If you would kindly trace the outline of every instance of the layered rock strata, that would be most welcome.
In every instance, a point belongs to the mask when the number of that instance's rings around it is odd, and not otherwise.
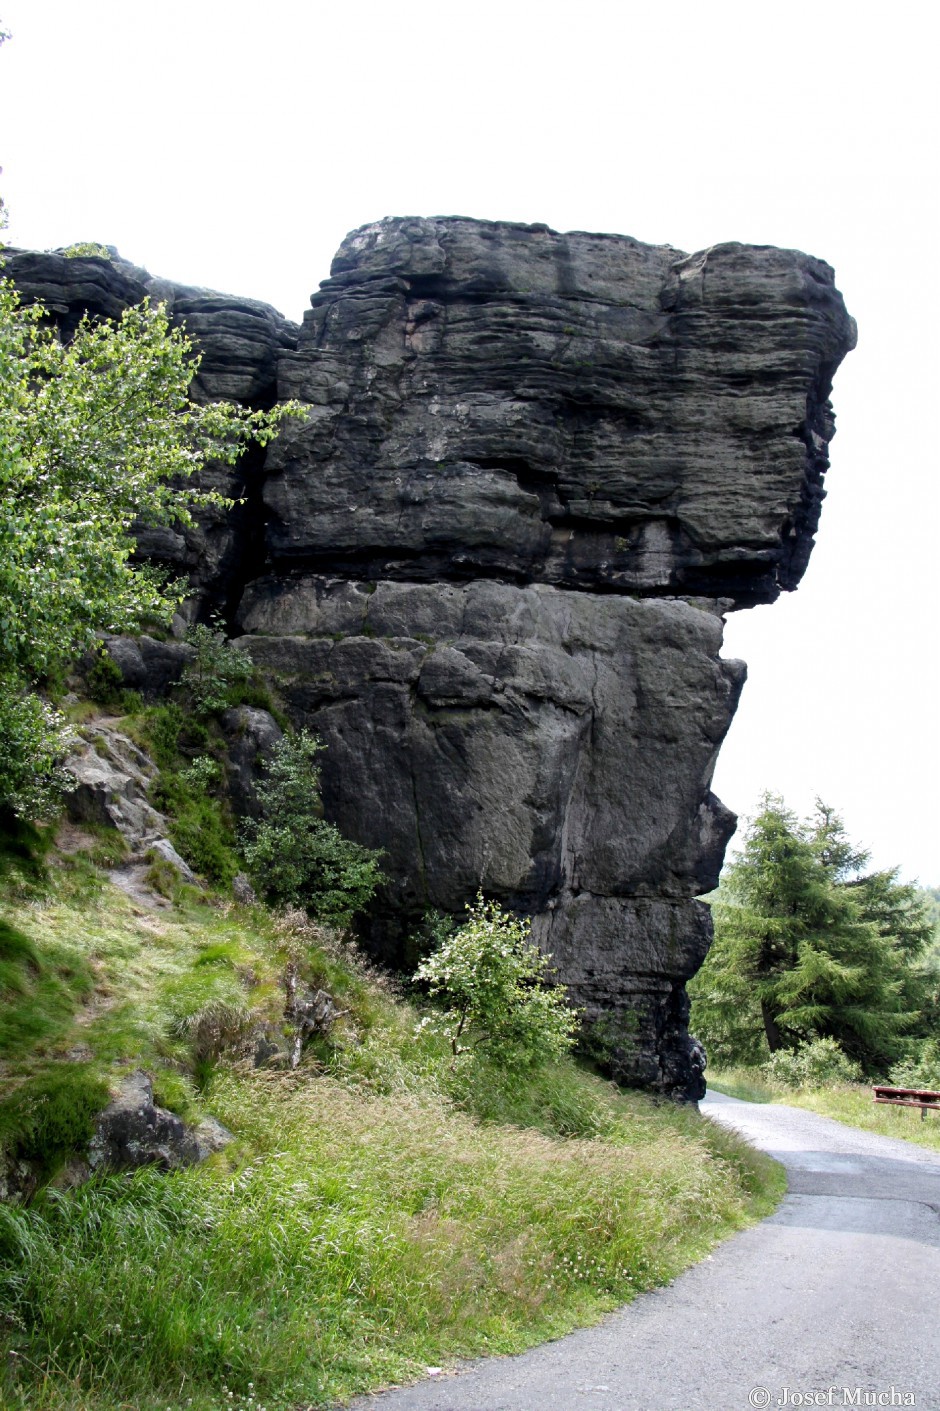
[[[798,583],[813,544],[833,423],[828,399],[833,373],[855,337],[829,266],[796,252],[728,244],[692,255],[623,238],[457,219],[383,221],[348,236],[299,331],[251,304],[177,290],[171,299],[207,352],[199,394],[305,401],[307,421],[291,424],[252,472],[250,523],[223,525],[196,567],[203,601],[224,604],[247,649],[276,686],[292,719],[322,735],[325,811],[352,838],[383,849],[389,883],[368,937],[374,950],[395,962],[410,925],[429,907],[457,913],[478,888],[531,915],[534,933],[587,1015],[593,1044],[619,1078],[692,1098],[701,1090],[700,1059],[686,1029],[685,985],[709,947],[710,915],[696,897],[714,887],[734,818],[709,792],[715,758],[735,708],[745,669],[720,657],[723,612],[769,601]],[[199,551],[183,541],[148,549],[187,568]],[[238,333],[247,319],[257,335],[236,377]]]

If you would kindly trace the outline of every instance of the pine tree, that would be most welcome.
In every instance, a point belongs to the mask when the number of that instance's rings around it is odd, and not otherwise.
[[[753,1062],[783,1049],[793,1049],[816,1037],[831,1037],[868,1070],[881,1070],[898,1054],[900,1038],[916,1017],[909,948],[917,945],[918,924],[913,917],[899,940],[888,923],[894,906],[905,917],[905,889],[894,881],[895,874],[874,874],[867,880],[856,875],[869,858],[848,841],[839,816],[820,803],[815,818],[802,825],[778,796],[767,794],[747,830],[741,854],[726,871],[714,907],[716,939],[711,955],[690,989],[695,1001],[693,1023],[718,1061]]]

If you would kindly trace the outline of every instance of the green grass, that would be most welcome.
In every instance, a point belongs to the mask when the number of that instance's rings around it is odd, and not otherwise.
[[[40,1174],[51,1174],[60,1163],[92,1136],[94,1117],[108,1101],[108,1086],[86,1063],[72,1063],[51,1067],[15,1086],[10,1094],[0,1100],[0,1148],[11,1155],[14,1160],[35,1163]]]
[[[73,949],[51,943],[41,947],[21,931],[0,918],[0,1061],[54,1042],[68,1032],[78,1006],[89,997],[93,987],[92,973],[86,959]]]
[[[422,1374],[424,1366],[484,1352],[511,1352],[590,1321],[645,1289],[662,1283],[756,1213],[742,1186],[763,1184],[767,1171],[731,1137],[688,1113],[624,1097],[605,1140],[564,1140],[528,1130],[485,1125],[433,1097],[369,1097],[327,1075],[218,1074],[212,1090],[214,1108],[240,1135],[242,1155],[172,1176],[110,1177],[16,1215],[7,1238],[18,1246],[5,1291],[20,1333],[12,1338],[11,1407],[34,1406],[35,1363],[44,1369],[49,1407],[160,1408],[183,1387],[198,1408],[214,1406],[223,1385],[272,1407],[325,1406],[356,1391]]]
[[[153,1072],[158,1099],[190,1118],[210,1111],[236,1134],[234,1144],[196,1169],[99,1177],[72,1191],[50,1187],[25,1208],[0,1207],[0,1404],[9,1411],[214,1411],[260,1405],[274,1411],[323,1406],[465,1356],[517,1350],[590,1322],[705,1255],[718,1239],[768,1212],[783,1192],[781,1169],[693,1110],[619,1091],[573,1060],[552,1064],[524,1079],[493,1067],[451,1072],[446,1044],[431,1034],[415,1038],[416,1011],[342,941],[295,915],[284,918],[185,894],[174,906],[150,911],[108,885],[85,857],[51,863],[51,881],[44,897],[0,906],[14,972],[35,985],[44,974],[60,985],[44,1034],[22,1034],[5,1063],[16,1101],[0,1114],[0,1144],[21,1153],[30,1139],[28,1113],[47,1112],[52,1126],[36,1138],[53,1167],[70,1139],[82,1136],[105,1083],[138,1064]],[[340,1012],[330,1032],[318,1035],[297,1072],[254,1070],[243,1043],[252,1025],[281,1023],[287,965],[296,967],[300,982],[329,990]]]
[[[922,1121],[919,1110],[874,1103],[871,1085],[848,1083],[833,1084],[817,1089],[793,1089],[772,1083],[755,1070],[738,1068],[718,1071],[708,1075],[708,1086],[725,1094],[751,1101],[781,1103],[806,1109],[873,1133],[903,1139],[934,1150],[940,1150],[940,1116],[928,1112]]]

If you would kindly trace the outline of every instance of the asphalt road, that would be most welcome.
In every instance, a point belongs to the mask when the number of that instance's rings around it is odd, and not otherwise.
[[[893,1406],[940,1407],[940,1156],[911,1144],[866,1133],[795,1108],[750,1104],[711,1093],[701,1106],[710,1117],[733,1126],[787,1166],[789,1193],[773,1217],[722,1244],[709,1258],[663,1289],[640,1297],[598,1325],[515,1357],[486,1359],[405,1388],[359,1399],[355,1411],[708,1411],[745,1411],[748,1407]]]

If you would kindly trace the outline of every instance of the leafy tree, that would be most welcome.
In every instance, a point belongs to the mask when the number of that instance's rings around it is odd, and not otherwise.
[[[245,822],[243,852],[251,875],[268,900],[275,904],[300,906],[318,918],[337,925],[348,925],[353,915],[367,905],[378,885],[384,880],[375,852],[344,837],[334,826],[323,819],[317,755],[324,747],[319,739],[305,729],[294,736],[283,736],[273,748],[265,777],[257,787],[262,818]]]
[[[236,692],[251,680],[254,669],[250,657],[227,641],[221,631],[203,624],[197,624],[187,632],[187,641],[194,649],[193,658],[184,671],[181,684],[188,692],[195,713],[200,717],[223,711],[232,703]]]
[[[870,852],[852,843],[847,836],[843,821],[837,811],[817,799],[814,815],[804,826],[804,833],[832,881],[852,889],[863,920],[874,924],[881,935],[889,938],[911,959],[919,958],[933,938],[936,927],[923,890],[915,885],[898,882],[899,867],[867,873],[863,870],[870,860]]]
[[[187,482],[210,460],[232,465],[250,440],[267,443],[284,416],[298,414],[294,404],[261,414],[226,403],[193,404],[186,395],[199,361],[183,331],[172,328],[165,308],[145,301],[113,321],[84,318],[69,343],[61,342],[40,303],[24,307],[10,280],[0,281],[0,807],[37,815],[54,804],[57,780],[56,757],[63,743],[59,726],[35,693],[94,641],[96,632],[134,630],[147,618],[166,619],[182,598],[183,584],[164,582],[151,567],[133,563],[133,524],[190,524],[195,507],[228,502]]]
[[[468,910],[467,923],[445,938],[439,949],[416,970],[414,979],[426,983],[432,996],[440,998],[446,1007],[442,1015],[422,1020],[423,1026],[440,1027],[450,1040],[454,1066],[462,1055],[469,1056],[485,1044],[490,1057],[525,1070],[571,1049],[578,1026],[578,1014],[568,1006],[564,987],[547,984],[550,958],[540,953],[530,942],[530,923],[509,914],[480,894]]]
[[[753,1063],[823,1036],[837,1041],[848,1056],[868,1069],[882,1069],[899,1053],[901,1036],[914,1020],[917,991],[910,962],[920,934],[914,911],[908,911],[909,889],[895,881],[896,873],[877,873],[862,879],[855,874],[867,861],[867,853],[852,846],[836,813],[820,804],[815,817],[802,825],[777,796],[767,794],[746,832],[742,852],[725,872],[714,906],[716,940],[705,965],[689,989],[694,998],[693,1023],[717,1061]]]

